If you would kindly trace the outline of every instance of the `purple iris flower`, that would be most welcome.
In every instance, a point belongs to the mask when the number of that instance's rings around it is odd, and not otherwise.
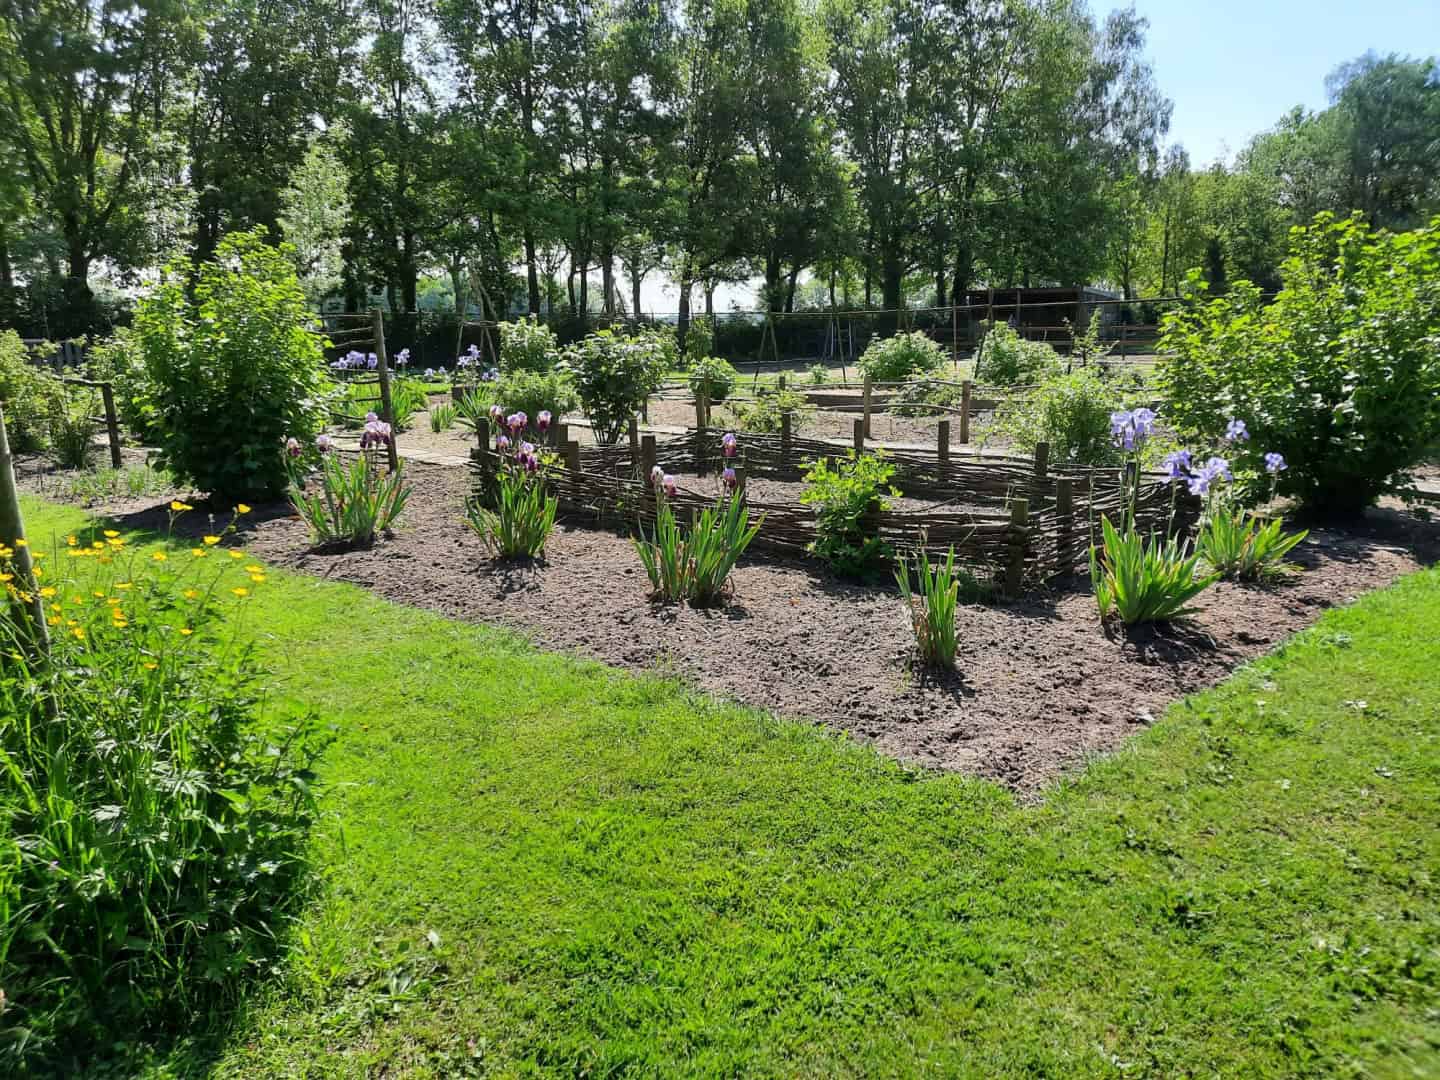
[[[321,434],[316,439],[315,444],[318,450],[323,454],[330,452],[334,447],[333,439],[327,434]]]
[[[1213,479],[1233,480],[1227,460],[1217,457],[1212,457],[1206,461],[1205,470],[1209,472]]]
[[[673,497],[677,492],[678,485],[676,479],[672,476],[668,474],[664,474],[662,481],[662,485],[666,494]]]
[[[1157,413],[1150,409],[1142,407],[1136,409],[1130,414],[1131,420],[1131,425],[1134,429],[1137,437],[1144,438],[1152,434]]]
[[[410,350],[406,348],[397,353],[395,360],[396,367],[404,367],[408,365],[410,357]]]
[[[1225,437],[1226,443],[1234,443],[1248,441],[1250,437],[1245,422],[1238,419],[1231,419],[1227,426]]]
[[[1264,455],[1264,459],[1266,471],[1271,474],[1276,474],[1287,469],[1288,466],[1284,458],[1280,453],[1274,452],[1269,452]]]
[[[510,438],[503,434],[499,434],[496,439],[496,450],[502,452],[507,450],[511,444]]]
[[[287,438],[285,446],[287,454],[292,458],[297,458],[301,456],[302,450],[301,445],[295,437]]]
[[[721,478],[724,488],[731,491],[735,490],[738,485],[738,480],[736,470],[731,467],[727,467],[723,470]]]
[[[498,404],[493,404],[489,410],[489,416],[492,421],[498,425],[503,423],[505,416],[503,407]]]
[[[735,457],[738,449],[738,439],[734,433],[726,433],[723,437],[721,441],[723,455],[727,458],[731,458]]]
[[[389,444],[391,437],[391,425],[377,419],[369,419],[361,435],[360,446],[362,450]]]
[[[652,467],[650,474],[650,480],[653,487],[657,488],[661,487],[665,478],[664,470],[657,465]]]
[[[1131,426],[1131,413],[1128,411],[1115,411],[1110,414],[1112,432],[1112,436],[1119,438],[1125,430]]]
[[[1191,466],[1191,455],[1188,450],[1180,449],[1169,454],[1164,458],[1163,465],[1168,471],[1170,480],[1177,482],[1184,479],[1188,479],[1188,473]]]
[[[525,428],[528,422],[528,416],[522,411],[518,411],[507,418],[507,423],[513,433],[517,433]]]
[[[547,410],[543,410],[537,415],[536,422],[536,427],[542,432],[546,431],[550,425],[552,418],[552,414]]]
[[[369,370],[376,370],[378,367],[378,356],[374,353],[369,353],[366,359],[366,365]]]

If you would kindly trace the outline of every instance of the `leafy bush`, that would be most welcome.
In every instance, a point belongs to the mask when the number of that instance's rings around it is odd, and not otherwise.
[[[689,366],[711,356],[714,349],[715,332],[713,317],[700,316],[692,320],[687,331],[683,361]]]
[[[49,428],[50,443],[61,466],[68,468],[83,469],[89,466],[99,425],[92,419],[102,407],[98,392],[92,391],[88,399],[67,406],[63,404],[50,419]]]
[[[432,432],[441,433],[449,430],[455,423],[458,413],[456,404],[449,402],[443,402],[432,405],[429,411],[429,419]]]
[[[597,442],[603,445],[614,445],[652,393],[657,389],[670,365],[660,334],[651,332],[632,338],[619,337],[607,329],[591,334],[567,352],[566,361],[580,403],[593,426]],[[670,349],[674,350],[673,335],[669,335]]]
[[[889,556],[889,549],[875,533],[875,516],[889,506],[887,496],[899,496],[899,490],[890,485],[895,468],[878,454],[857,456],[852,449],[844,461],[832,465],[829,459],[821,458],[809,463],[805,476],[806,486],[801,495],[802,503],[817,507],[817,537],[808,549],[843,575],[858,577],[867,575]]]
[[[1107,517],[1102,517],[1102,546],[1091,545],[1089,558],[1091,581],[1101,620],[1108,618],[1113,611],[1126,626],[1183,618],[1195,610],[1188,603],[1218,579],[1218,574],[1197,576],[1198,554],[1190,552],[1177,537],[1143,539],[1133,524],[1127,524],[1123,533],[1116,530]]]
[[[381,466],[372,447],[383,446],[387,425],[372,420],[362,438],[362,451],[347,466],[330,446],[326,437],[320,436],[318,491],[307,484],[301,461],[303,454],[297,442],[292,440],[290,463],[291,506],[309,527],[316,543],[320,545],[369,546],[379,533],[389,529],[401,514],[409,495],[409,489],[404,483],[402,470],[391,472]]]
[[[0,331],[0,401],[4,408],[7,430],[12,449],[17,452],[35,451],[45,447],[53,418],[65,410],[65,396],[58,378],[31,363],[24,343],[13,330]]]
[[[715,357],[704,357],[694,361],[689,374],[689,386],[692,393],[698,397],[703,387],[708,393],[708,400],[713,404],[721,403],[730,395],[740,375],[727,360]]]
[[[329,408],[340,417],[340,422],[349,429],[363,429],[368,416],[379,411],[379,387],[375,382],[344,384]],[[428,408],[428,396],[423,381],[416,379],[394,379],[391,384],[391,403],[395,431],[400,432],[407,431],[415,414]]]
[[[776,433],[782,430],[783,416],[788,412],[792,418],[792,431],[797,430],[814,411],[803,394],[790,388],[779,389],[761,386],[758,391],[756,401],[747,405],[735,405],[734,410],[737,426],[743,431],[761,433]]]
[[[985,334],[976,361],[976,380],[990,385],[1005,386],[1038,383],[1045,373],[1059,369],[1059,359],[1053,348],[1042,342],[1033,342],[1023,338],[1016,330],[1005,323],[997,323],[989,328]]]
[[[522,411],[532,419],[547,411],[556,419],[574,411],[579,402],[575,387],[569,375],[564,370],[547,373],[520,372],[503,376],[489,387],[491,402],[501,404],[507,412]]]
[[[676,329],[667,325],[643,325],[634,331],[629,340],[643,344],[656,352],[657,362],[663,365],[662,373],[679,369],[682,365],[711,352],[708,348],[703,354],[694,350],[691,345],[691,339],[687,334],[687,346],[683,357],[680,351]],[[701,338],[702,344],[706,339],[702,330]],[[692,321],[692,332],[695,325]]]
[[[962,387],[938,380],[917,377],[907,379],[890,400],[890,411],[896,415],[927,417],[943,413],[950,408],[959,409],[963,399]]]
[[[137,304],[133,334],[145,366],[145,382],[161,463],[182,481],[223,500],[256,499],[279,494],[288,480],[284,446],[287,435],[308,443],[321,430],[327,381],[323,371],[322,339],[312,332],[313,319],[294,271],[292,252],[266,244],[263,231],[228,233],[221,241],[214,259],[195,268],[187,257],[170,264],[154,292]]]
[[[705,508],[693,520],[688,532],[678,524],[662,484],[657,484],[657,520],[653,538],[646,536],[643,525],[634,543],[656,598],[669,603],[687,601],[696,608],[716,606],[722,601],[726,584],[735,565],[758,533],[761,522],[750,523],[749,510],[743,499],[730,494],[722,495],[715,506]]]
[[[1189,278],[1190,303],[1165,317],[1160,349],[1171,356],[1161,370],[1173,423],[1183,437],[1219,440],[1230,417],[1246,417],[1255,445],[1283,454],[1290,465],[1278,488],[1316,510],[1352,514],[1409,482],[1409,473],[1440,434],[1440,364],[1435,360],[1440,331],[1440,219],[1424,229],[1397,235],[1369,230],[1358,215],[1342,221],[1322,213],[1311,226],[1292,230],[1290,254],[1281,267],[1282,290],[1268,306],[1250,282],[1233,282],[1229,295],[1206,300],[1198,274]]]
[[[521,443],[509,454],[510,441],[505,435],[497,435],[496,444],[502,455],[502,465],[493,483],[482,482],[466,504],[466,522],[492,554],[504,558],[535,558],[541,555],[553,529],[559,501],[547,493],[546,470],[549,462],[528,443]]]
[[[946,355],[945,350],[922,332],[914,331],[872,341],[859,359],[860,370],[874,382],[899,382],[913,376],[931,374],[945,365]]]
[[[956,649],[956,611],[960,585],[955,565],[955,553],[952,545],[944,562],[937,562],[932,566],[923,548],[915,558],[913,574],[919,579],[920,589],[918,604],[911,586],[912,568],[904,556],[897,556],[896,578],[912,628],[921,660],[928,665],[950,667],[954,665]]]
[[[830,377],[828,368],[824,364],[817,363],[810,366],[807,373],[809,383],[813,386],[823,386],[828,382]]]
[[[91,1054],[110,1047],[120,1032],[194,1016],[233,995],[240,980],[271,965],[306,869],[305,836],[315,813],[310,766],[324,743],[315,719],[279,715],[264,707],[268,675],[226,623],[264,576],[262,568],[209,557],[210,545],[158,553],[166,559],[131,554],[120,536],[95,532],[72,537],[70,551],[41,589],[52,639],[47,664],[28,660],[29,616],[20,605],[0,605],[0,769],[0,983],[7,994],[0,1024],[0,1058],[8,1075],[76,1075]]]
[[[549,326],[540,322],[537,316],[531,315],[512,322],[503,322],[499,324],[501,370],[505,373],[520,372],[546,373],[554,369],[561,359],[560,349],[555,335]]]
[[[1041,441],[1049,444],[1053,462],[1098,465],[1114,462],[1116,455],[1111,428],[1111,413],[1120,407],[1119,395],[1092,369],[1077,369],[1067,374],[1054,369],[1045,373],[1037,389],[1003,402],[997,410],[993,428],[1006,436],[1016,449],[1030,454]]]

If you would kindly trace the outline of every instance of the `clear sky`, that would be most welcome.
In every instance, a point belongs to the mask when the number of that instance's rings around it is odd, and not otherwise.
[[[1196,167],[1235,153],[1255,134],[1271,126],[1297,103],[1313,109],[1328,104],[1324,78],[1337,66],[1368,51],[1416,56],[1440,56],[1440,0],[1134,0],[1134,8],[1150,22],[1146,45],[1161,90],[1175,103],[1169,140],[1183,143]],[[1132,5],[1091,0],[1097,15]]]

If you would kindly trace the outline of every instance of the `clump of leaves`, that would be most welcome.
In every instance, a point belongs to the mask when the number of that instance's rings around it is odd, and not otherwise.
[[[93,418],[99,406],[98,397],[93,391],[87,399],[67,404],[62,402],[56,413],[52,415],[49,425],[50,443],[60,465],[67,468],[84,469],[89,466],[99,426]]]
[[[510,436],[496,434],[496,452],[500,459],[498,475],[478,475],[475,489],[466,504],[466,522],[492,554],[501,558],[537,558],[542,554],[553,529],[559,501],[547,491],[546,473],[552,459],[527,442],[512,443]]]
[[[670,365],[666,349],[656,334],[648,333],[631,338],[620,337],[606,329],[591,334],[567,352],[565,362],[581,405],[592,424],[597,443],[613,446],[618,441],[628,424],[658,387]],[[673,333],[670,337],[670,351],[674,351]],[[513,399],[506,395],[507,404],[513,404]]]
[[[429,421],[432,432],[437,434],[447,431],[455,424],[458,414],[457,406],[451,402],[441,402],[431,406],[429,413]]]
[[[388,425],[372,420],[362,438],[362,451],[347,465],[341,461],[339,453],[322,441],[317,483],[307,484],[298,452],[290,459],[291,505],[308,526],[317,544],[362,547],[372,544],[377,535],[391,528],[404,509],[410,490],[404,482],[402,470],[389,471],[381,462],[377,448],[385,445],[383,441],[364,441],[372,432],[378,437],[389,435]]]
[[[53,418],[65,411],[65,397],[62,385],[53,375],[31,363],[24,342],[13,330],[0,331],[0,399],[4,404],[7,429],[12,449],[21,452],[43,449],[47,442]]]
[[[914,559],[913,575],[919,582],[918,598],[912,589],[912,565],[902,556],[897,556],[896,577],[922,662],[930,666],[953,667],[957,647],[956,614],[960,586],[953,545],[943,562],[937,560],[933,565],[923,548]]]
[[[735,565],[758,533],[762,521],[751,523],[749,510],[743,498],[730,493],[722,495],[715,505],[707,507],[694,516],[688,530],[680,525],[665,492],[662,488],[657,493],[657,519],[653,536],[647,536],[642,524],[635,546],[647,574],[654,598],[669,603],[688,602],[696,608],[713,607],[723,602],[726,585]]]
[[[1220,578],[1218,573],[1199,575],[1197,569],[1200,557],[1178,538],[1142,537],[1134,525],[1128,522],[1123,532],[1116,530],[1107,516],[1102,518],[1102,545],[1091,545],[1089,556],[1091,582],[1101,620],[1107,619],[1113,612],[1125,626],[1179,619],[1193,613],[1192,600]]]
[[[688,381],[691,392],[698,397],[703,389],[712,404],[723,402],[732,391],[739,375],[735,368],[726,360],[716,357],[703,357],[694,361],[690,369]]]
[[[1029,454],[1042,442],[1049,443],[1051,460],[1060,463],[1099,465],[1114,462],[1117,456],[1111,429],[1111,413],[1120,408],[1120,399],[1114,388],[1092,369],[1077,369],[1069,373],[1049,368],[1042,374],[1040,385],[1028,393],[1012,397],[1001,403],[991,429],[1005,436],[1016,449]]]
[[[817,363],[810,366],[807,373],[809,383],[814,386],[821,386],[826,384],[829,380],[830,376],[828,368],[824,364]]]
[[[992,385],[1007,386],[1037,383],[1045,373],[1059,369],[1059,359],[1053,348],[1042,342],[1032,342],[1022,337],[1017,330],[1006,323],[996,323],[986,330],[976,361],[976,380]]]
[[[734,407],[737,426],[743,431],[761,433],[776,433],[781,431],[785,413],[791,415],[792,430],[797,430],[814,411],[803,394],[790,388],[762,387],[757,390],[756,401],[747,405],[739,404]]]
[[[1223,577],[1245,580],[1253,580],[1276,573],[1283,566],[1285,556],[1308,536],[1308,530],[1288,534],[1283,532],[1283,520],[1277,517],[1265,523],[1253,517],[1240,507],[1220,509],[1202,522],[1196,540],[1197,551],[1205,563]]]
[[[512,322],[499,323],[500,351],[500,368],[503,373],[521,372],[546,373],[555,368],[561,359],[561,352],[555,335],[549,326],[540,322],[538,316],[532,314]]]
[[[918,377],[907,379],[891,399],[889,408],[892,413],[903,416],[924,417],[946,414],[950,409],[959,409],[963,399],[963,388],[946,381]]]
[[[932,374],[946,364],[945,350],[921,331],[914,331],[872,341],[861,356],[859,366],[862,372],[874,382],[899,382],[918,375]]]
[[[889,507],[888,496],[899,496],[901,491],[890,484],[895,467],[878,454],[856,455],[852,449],[844,460],[836,462],[823,458],[810,462],[805,473],[806,485],[800,496],[802,503],[816,507],[816,538],[808,549],[843,576],[866,577],[890,556],[889,548],[876,533],[877,515]]]

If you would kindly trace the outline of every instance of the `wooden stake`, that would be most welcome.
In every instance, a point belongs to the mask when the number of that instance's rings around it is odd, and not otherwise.
[[[782,467],[788,465],[792,442],[792,419],[791,412],[787,409],[782,412],[781,419],[780,442]]]
[[[121,437],[112,384],[108,382],[101,382],[100,387],[113,469],[120,469],[122,464]]]
[[[708,425],[709,404],[705,386],[702,384],[697,393],[696,400],[696,413],[697,417],[695,454],[698,475],[702,476],[706,474],[707,465],[706,460],[706,429]]]
[[[962,380],[962,394],[960,414],[960,435],[959,440],[962,445],[968,445],[970,441],[970,421],[973,384],[971,380]]]
[[[1026,550],[1028,545],[1028,526],[1029,500],[1023,497],[1014,499],[1011,504],[1010,526],[1012,531],[1010,541],[1010,554],[1005,577],[1005,590],[1007,594],[1014,596],[1019,594],[1023,585]]]
[[[937,425],[937,449],[938,459],[941,465],[949,464],[950,457],[950,421],[942,418]]]
[[[857,418],[854,422],[854,431],[853,440],[854,450],[857,457],[863,453],[865,445],[865,421]]]
[[[551,425],[551,444],[557,447],[562,447],[569,441],[568,424],[564,422],[558,422]]]
[[[652,434],[647,434],[642,437],[641,448],[642,481],[649,486],[651,473],[657,462],[657,449],[656,436]]]
[[[564,443],[564,454],[565,466],[572,479],[578,481],[581,469],[580,454],[580,445],[578,441],[571,440]]]
[[[44,605],[35,576],[33,559],[28,545],[21,511],[13,466],[13,460],[4,421],[3,406],[0,406],[0,544],[13,549],[14,554],[9,558],[15,574],[14,586],[30,598],[24,604],[29,615],[30,639],[38,656],[47,655],[49,647],[49,635],[45,615]]]
[[[1069,572],[1073,567],[1074,561],[1073,540],[1074,524],[1074,504],[1073,479],[1066,477],[1059,477],[1055,483],[1055,512],[1058,533],[1057,548],[1057,572],[1064,574]]]
[[[638,464],[640,444],[638,417],[632,416],[628,424],[628,438],[632,469]]]
[[[1034,469],[1036,482],[1043,484],[1046,480],[1048,468],[1049,443],[1043,441],[1036,444],[1034,459]]]
[[[383,314],[378,307],[372,310],[373,330],[377,360],[377,371],[381,402],[381,418],[391,426],[391,433],[387,443],[387,455],[389,467],[392,472],[398,471],[399,465],[396,431],[397,426],[394,418],[388,361],[384,336]]]
[[[866,373],[863,383],[863,428],[865,437],[872,437],[871,430],[872,394],[873,390],[871,377]]]

